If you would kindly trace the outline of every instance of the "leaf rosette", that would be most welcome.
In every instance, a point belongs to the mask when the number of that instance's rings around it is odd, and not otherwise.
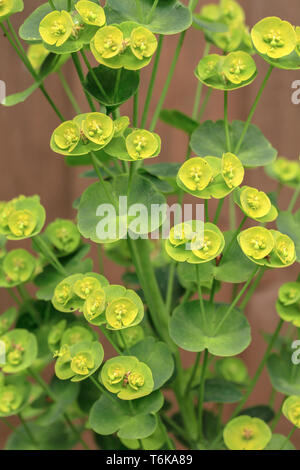
[[[84,380],[94,373],[100,366],[103,360],[104,354],[102,345],[97,341],[82,341],[71,346],[65,345],[62,347],[58,354],[58,358],[55,365],[55,372],[57,377],[62,380],[66,380],[71,379],[72,382],[78,382]]]
[[[117,395],[121,400],[133,400],[148,395],[153,391],[154,385],[151,369],[145,364],[139,361],[136,357],[130,356],[120,356],[108,360],[104,365],[100,374],[101,381],[107,390]]]

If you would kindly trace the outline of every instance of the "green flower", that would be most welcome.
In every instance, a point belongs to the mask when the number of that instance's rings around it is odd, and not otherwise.
[[[249,256],[255,260],[260,260],[268,256],[271,252],[275,246],[275,242],[271,232],[263,227],[252,227],[240,233],[239,242],[242,249],[245,254]]]
[[[83,312],[86,320],[92,323],[96,320],[97,322],[98,317],[104,312],[106,304],[106,296],[104,290],[99,288],[92,292],[87,298],[84,305]],[[105,319],[102,314],[100,321],[104,323]]]
[[[124,342],[123,342],[122,338],[123,338],[127,345],[129,349],[130,348],[144,339],[145,335],[143,328],[139,325],[127,328],[122,331],[122,336],[117,338],[119,346],[123,349],[125,348]]]
[[[213,172],[211,167],[206,160],[200,157],[195,157],[188,160],[182,165],[178,173],[178,177],[183,184],[189,189],[194,191],[197,190],[202,190],[206,188],[211,181],[213,176]]]
[[[107,144],[112,137],[114,132],[114,126],[113,122],[110,117],[102,113],[95,112],[87,114],[86,118],[83,122],[83,131],[86,137],[91,141],[102,146]]]
[[[36,267],[36,260],[30,253],[23,249],[17,249],[9,252],[5,257],[3,263],[3,270],[6,276],[7,283],[19,284],[29,281],[32,277],[35,271]]]
[[[29,197],[21,196],[6,203],[0,205],[0,233],[6,236],[7,239],[14,240],[19,240],[35,236],[41,231],[45,221],[45,211],[40,202],[40,198],[36,196]]]
[[[55,143],[60,149],[64,150],[68,150],[68,152],[72,152],[80,141],[80,130],[77,124],[73,121],[66,121],[59,126],[54,130],[53,136]]]
[[[23,401],[23,395],[20,391],[19,387],[11,384],[12,385],[6,385],[0,388],[0,414],[14,414],[15,411],[19,409]]]
[[[155,35],[145,27],[140,26],[134,29],[131,34],[130,41],[130,47],[133,53],[137,58],[141,60],[146,57],[147,58],[151,57],[155,52],[157,48],[157,41]]]
[[[44,46],[41,42],[40,44],[34,44],[30,45],[27,52],[27,56],[31,64],[36,71],[39,71],[40,68],[46,58],[49,54],[49,52]]]
[[[218,359],[215,364],[215,368],[218,374],[219,374],[226,380],[240,384],[246,383],[248,379],[248,372],[247,368],[245,364],[241,359],[234,357]]]
[[[244,168],[241,162],[238,157],[231,153],[224,153],[222,159],[222,175],[224,179],[226,184],[230,189],[238,187],[242,182],[244,178],[244,172],[245,174]]]
[[[157,156],[157,153],[160,148],[160,139],[158,135],[153,133],[146,130],[138,129],[140,130],[135,130],[127,136],[125,142],[127,151],[129,155],[132,159],[137,160],[154,157]]]
[[[72,221],[63,219],[58,219],[48,225],[45,231],[45,235],[53,247],[58,251],[59,255],[67,255],[75,251],[78,247],[80,243],[81,237],[76,225]]]
[[[194,233],[191,224],[187,223],[183,223],[175,226],[171,228],[169,236],[169,239],[172,245],[176,246],[183,245],[191,241],[194,236]]]
[[[288,236],[274,231],[275,245],[275,252],[280,260],[284,265],[289,265],[294,262],[295,258],[295,245],[292,239]]]
[[[8,332],[0,338],[5,344],[6,356],[6,364],[1,365],[3,373],[13,374],[21,372],[31,366],[36,361],[38,350],[36,337],[31,333],[24,329],[15,329]]]
[[[255,63],[251,56],[247,53],[242,51],[232,52],[226,56],[223,64],[222,71],[228,80],[233,83],[238,85],[250,79],[257,71]]]
[[[124,37],[122,31],[118,27],[114,26],[105,26],[99,30],[96,34],[93,39],[93,44],[97,53],[104,59],[109,59],[114,57],[118,55],[122,50],[124,46]]]
[[[75,326],[71,326],[64,331],[63,332],[61,339],[61,346],[67,345],[68,346],[72,346],[78,343],[83,341],[88,342],[93,340],[94,336],[93,332],[89,328],[89,327],[78,325],[73,325]]]
[[[233,419],[226,425],[223,434],[224,440],[227,447],[231,450],[263,450],[267,445],[271,439],[272,433],[268,425],[262,420],[258,418],[254,418],[244,415]]]
[[[15,321],[17,317],[17,310],[13,307],[11,307],[2,314],[0,316],[0,335],[2,335],[8,331],[11,327]],[[0,381],[0,387],[1,385],[1,379]]]
[[[278,296],[279,300],[283,305],[287,306],[292,305],[299,301],[300,301],[300,283],[296,282],[290,282],[281,286],[279,290],[279,294]]]
[[[73,30],[73,23],[71,15],[67,11],[61,10],[63,11],[53,11],[45,16],[40,23],[39,27],[39,31],[42,38],[44,42],[50,45],[55,45],[58,47],[65,43],[71,35]]]
[[[145,364],[134,357],[130,356],[120,356],[108,360],[102,368],[100,377],[103,384],[111,393],[117,394],[118,398],[125,400],[130,400],[139,398],[147,395],[151,393],[154,387],[153,376],[150,368]]]
[[[70,366],[72,371],[76,374],[84,376],[88,374],[94,368],[95,362],[93,356],[88,352],[84,352],[84,351],[75,355],[72,359],[71,364]]]
[[[14,4],[14,0],[0,0],[0,20],[1,18],[1,17],[5,16],[10,13],[13,9]]]
[[[224,242],[224,238],[221,232],[207,228],[207,224],[205,224],[204,229],[204,235],[203,240],[195,238],[192,243],[192,251],[194,255],[202,260],[206,261],[211,260],[215,258],[220,254],[220,250]]]
[[[105,24],[106,20],[104,9],[99,5],[87,0],[79,0],[75,5],[76,10],[80,15],[84,22],[87,24],[93,25],[101,27]]]
[[[229,24],[239,24],[243,23],[245,19],[245,15],[243,10],[241,6],[234,0],[221,0],[220,3],[220,9],[222,17],[228,25]]]
[[[292,181],[296,179],[300,176],[300,167],[298,162],[296,161],[292,161],[288,160],[283,157],[281,157],[276,160],[273,165],[274,172],[277,177],[284,183]]]
[[[245,186],[241,191],[240,196],[240,200],[243,211],[250,217],[255,219],[263,217],[269,213],[271,209],[271,202],[268,196],[263,192],[251,187]]]
[[[221,59],[220,55],[216,54],[210,54],[202,58],[198,64],[196,71],[196,76],[203,82],[208,79],[217,76],[220,70]]]
[[[79,297],[84,300],[88,298],[91,294],[100,288],[101,286],[100,282],[95,277],[85,276],[84,278],[79,280],[75,282],[74,287],[74,293]]]
[[[47,339],[50,350],[54,352],[55,351],[57,346],[60,342],[67,325],[67,321],[64,319],[59,322],[51,327],[49,334]]]
[[[136,318],[138,314],[138,308],[136,304],[130,299],[125,297],[121,297],[116,299],[109,303],[106,312],[106,319],[109,326],[114,329],[121,329],[126,328],[132,325]]]
[[[285,400],[282,408],[282,412],[287,419],[295,426],[300,429],[300,397],[298,396],[293,395],[291,396],[290,396]]]
[[[277,17],[268,17],[258,22],[253,28],[251,32],[251,36],[255,47],[261,54],[264,54],[271,58],[276,59],[286,56],[292,53],[297,44],[297,35],[292,25],[288,21],[283,21]]]
[[[72,299],[73,293],[73,285],[68,282],[63,281],[57,285],[54,292],[54,298],[56,303],[63,307],[67,306],[68,302]]]
[[[123,136],[124,132],[128,127],[130,123],[130,121],[128,117],[126,116],[121,116],[121,117],[116,119],[114,122],[114,129],[115,127],[114,137],[119,137]]]
[[[36,227],[37,221],[35,214],[30,211],[25,209],[26,210],[19,210],[13,211],[8,220],[8,226],[13,235],[17,237],[27,237],[31,235]]]

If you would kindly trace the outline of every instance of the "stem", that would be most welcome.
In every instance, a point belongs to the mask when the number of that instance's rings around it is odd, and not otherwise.
[[[99,325],[99,329],[100,329],[102,333],[106,338],[115,350],[119,355],[122,355],[122,353],[120,349],[112,338],[106,330],[107,329],[103,326]]]
[[[224,91],[224,121],[226,137],[226,142],[227,152],[231,152],[231,142],[229,129],[228,116],[228,91]]]
[[[18,417],[20,420],[29,438],[35,447],[39,448],[38,443],[33,434],[30,428],[27,423],[23,418],[21,414],[22,413],[18,413]]]
[[[78,55],[77,53],[72,53],[71,55],[76,70],[81,84],[85,95],[91,109],[94,113],[96,110],[96,109],[92,100],[90,96],[86,90],[85,92],[84,85],[84,76],[83,72]]]
[[[56,256],[48,245],[40,235],[36,235],[34,238],[34,242],[35,242],[39,249],[50,263],[58,272],[64,276],[66,276],[67,272]]]
[[[67,11],[70,11],[71,9],[71,0],[68,0]]]
[[[205,222],[209,222],[209,217],[208,204],[208,200],[206,199],[204,200],[205,212]]]
[[[190,289],[187,289],[183,297],[182,296],[182,300],[181,303],[183,304],[187,302],[193,293],[193,289],[192,288],[188,288]]]
[[[169,427],[173,429],[174,432],[184,440],[185,443],[187,439],[187,436],[183,429],[175,422],[169,417],[165,415],[162,415],[162,419]]]
[[[225,198],[221,199],[220,200],[217,207],[214,218],[213,223],[216,224],[217,224],[220,216],[223,205],[225,201]]]
[[[93,166],[96,173],[104,191],[106,195],[106,196],[113,206],[114,208],[115,206],[115,202],[111,193],[106,186],[106,184],[100,171],[98,163],[98,160],[94,152],[90,152],[90,154]]]
[[[56,10],[56,8],[54,4],[53,0],[48,0],[48,2],[53,10]]]
[[[285,446],[289,441],[292,436],[297,428],[296,428],[295,424],[292,429],[288,435],[286,439],[283,444],[279,450],[283,450]]]
[[[213,90],[214,89],[210,88],[208,89],[202,104],[197,117],[197,121],[200,122],[202,118],[205,111],[207,105],[211,96]]]
[[[172,299],[174,283],[175,274],[176,264],[175,262],[171,262],[169,269],[169,273],[167,289],[166,302],[166,309],[168,314],[172,313],[171,312],[172,304]]]
[[[113,97],[115,98],[118,90],[121,78],[122,68],[120,68],[120,70],[119,68],[117,72],[116,79],[114,89]]]
[[[21,302],[14,292],[12,288],[8,288],[8,286],[6,289],[8,293],[11,297],[16,303],[19,306],[21,306]]]
[[[203,324],[206,325],[206,314],[203,299],[201,284],[200,276],[201,272],[201,268],[199,263],[197,266],[196,264],[197,276],[197,287],[201,314],[202,314]]]
[[[271,64],[269,67],[266,75],[259,90],[252,106],[246,122],[243,131],[237,144],[234,152],[236,155],[239,151],[243,142],[245,136],[249,127],[258,104],[264,89],[270,77],[272,71],[274,67]]]
[[[248,291],[240,305],[240,307],[243,311],[244,310],[251,298],[260,282],[265,272],[265,269],[267,268],[261,268],[260,272],[259,273]]]
[[[284,397],[280,405],[279,409],[273,419],[271,427],[271,428],[272,433],[275,429],[280,419],[282,412],[282,407],[286,397]]]
[[[189,393],[194,379],[198,368],[201,355],[201,352],[198,352],[192,369],[190,377],[185,390],[185,394],[187,397]]]
[[[203,405],[204,397],[205,383],[205,379],[206,371],[208,363],[208,354],[209,354],[207,349],[205,349],[204,352],[204,356],[202,366],[200,382],[199,391],[198,412],[198,440],[203,438],[202,421],[203,423]]]
[[[77,114],[79,114],[82,112],[71,89],[70,88],[61,70],[59,70],[58,69],[57,74],[64,89],[74,109]]]
[[[88,69],[94,80],[100,91],[107,100],[109,101],[109,99],[105,91],[94,70],[90,64],[88,59],[83,49],[81,49],[80,53]],[[117,79],[120,72],[121,75],[121,70],[123,69],[119,69],[118,72]]]
[[[195,100],[193,110],[192,118],[195,120],[197,120],[197,116],[199,111],[199,107],[201,99],[203,88],[203,83],[199,81],[198,82],[197,87]],[[205,46],[202,58],[206,57],[208,55],[210,48],[210,43],[206,43]]]
[[[35,321],[39,326],[41,322],[39,313],[35,308],[32,302],[32,300],[23,283],[18,286],[16,286],[16,288],[20,296],[25,303],[27,303],[27,307],[34,321]]]
[[[232,192],[229,196],[229,216],[230,226],[230,230],[234,230],[236,227],[236,215],[234,198]]]
[[[186,30],[180,34],[179,40],[174,54],[174,55],[164,86],[160,97],[155,111],[151,122],[149,130],[152,132],[155,128],[163,105],[170,85],[171,81],[173,77],[178,60],[180,53],[184,40],[186,34]]]
[[[239,226],[234,233],[230,242],[226,248],[223,254],[223,255],[222,259],[224,259],[225,255],[229,252],[235,240],[239,234],[247,219],[247,216],[245,215],[242,220]],[[221,263],[220,263],[221,265],[222,261],[221,259]]]
[[[0,417],[0,421],[4,423],[2,424],[4,424],[12,431],[13,431],[17,428],[11,424],[8,420],[7,418],[2,417],[1,419]]]
[[[300,181],[299,184],[297,188],[295,190],[289,205],[288,210],[289,213],[292,213],[293,210],[299,196],[300,192]]]
[[[140,128],[145,128],[147,121],[150,105],[153,93],[156,78],[161,54],[164,37],[163,35],[159,35],[157,51],[156,52],[155,60],[153,66],[152,72],[148,89],[146,98],[143,112],[140,126],[142,127]]]
[[[138,126],[138,121],[139,103],[139,91],[138,89],[133,98],[133,127],[137,128]]]
[[[97,248],[98,260],[99,269],[99,273],[102,275],[104,274],[104,270],[103,255],[103,248],[101,244],[99,244]]]
[[[227,319],[237,304],[240,299],[243,295],[252,281],[252,280],[260,269],[262,268],[256,266],[252,274],[239,293],[236,297],[234,301],[233,301],[223,317],[221,321],[217,327],[214,333],[214,337],[217,334],[221,327]]]
[[[158,418],[159,424],[162,430],[165,437],[165,442],[167,445],[167,449],[170,450],[175,450],[175,447],[172,442],[168,434],[165,426],[162,421],[161,417]]]
[[[155,11],[159,0],[154,0],[154,2],[150,11],[146,18],[146,24],[149,24]]]
[[[130,353],[128,345],[126,341],[126,339],[122,331],[123,330],[119,330],[119,332],[122,342],[123,342],[125,351],[127,355],[130,355]]]

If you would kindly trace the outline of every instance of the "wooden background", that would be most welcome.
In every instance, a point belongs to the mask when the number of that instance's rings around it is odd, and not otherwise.
[[[46,209],[48,223],[57,217],[73,218],[72,203],[81,193],[89,182],[78,178],[82,169],[67,168],[62,157],[55,154],[49,149],[49,137],[59,121],[39,90],[28,101],[13,108],[0,107],[0,127],[1,147],[0,170],[0,200],[7,200],[19,194],[39,194]],[[291,103],[292,82],[300,78],[300,71],[290,72],[275,70],[253,119],[280,154],[292,159],[297,159],[299,154],[299,135],[300,107]],[[288,269],[270,272],[266,274],[246,312],[252,327],[253,342],[243,355],[253,375],[265,349],[266,345],[259,332],[263,330],[273,332],[278,320],[274,306],[279,286],[284,282],[295,279],[298,272],[298,265]],[[203,52],[203,36],[199,31],[189,30],[165,104],[165,108],[175,108],[191,115],[197,83],[193,71]],[[278,16],[300,25],[299,0],[240,0],[246,11],[248,24],[251,28],[260,18],[267,16]],[[5,38],[1,36],[0,55],[0,79],[6,81],[7,95],[27,88],[33,81]],[[252,85],[230,93],[229,111],[231,119],[245,119],[266,71],[266,65],[258,56],[256,60],[259,70],[259,76]],[[162,151],[158,161],[184,161],[187,139],[184,134],[159,122],[157,130],[163,139]],[[178,37],[166,38],[152,106],[153,111],[166,77]],[[46,87],[66,117],[72,118],[74,113],[56,76],[46,79]],[[275,189],[275,183],[267,178],[262,170],[254,170],[247,173],[246,183],[265,190]],[[83,109],[88,109],[73,67],[70,63],[63,67],[63,71]],[[217,91],[213,95],[204,118],[215,120],[223,116],[223,94]],[[265,371],[249,404],[267,402],[270,394],[270,385]],[[28,14],[42,2],[34,0],[25,0],[25,11],[12,19],[16,28]],[[106,274],[111,282],[120,282],[120,270],[110,262],[105,262]],[[150,66],[141,72],[141,110],[151,71]],[[289,190],[284,190],[280,205],[282,209],[286,208],[291,194]],[[10,299],[1,290],[1,312],[11,304]],[[291,425],[283,418],[276,431],[288,433]],[[222,228],[228,228],[228,213],[225,209],[220,220]],[[6,431],[0,424],[0,449],[5,439]],[[221,299],[229,298],[226,287],[218,294]],[[130,114],[131,103],[122,108],[122,114]],[[294,435],[293,441],[300,446],[300,431]],[[184,356],[184,360],[187,365],[193,358]],[[209,202],[211,212],[215,207],[215,202]],[[209,2],[201,1],[201,5]]]

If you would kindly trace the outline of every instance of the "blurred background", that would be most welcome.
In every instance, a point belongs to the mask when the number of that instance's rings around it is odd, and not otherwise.
[[[67,167],[62,156],[53,153],[49,147],[49,139],[54,128],[60,123],[39,89],[26,102],[11,108],[0,107],[0,131],[1,147],[0,170],[0,200],[7,200],[20,194],[28,195],[39,194],[46,210],[48,223],[58,217],[74,219],[75,213],[71,205],[91,181],[79,178],[82,168]],[[300,71],[283,71],[274,69],[253,120],[281,155],[291,159],[297,159],[300,152],[299,139],[300,105],[291,104],[292,82],[300,79]],[[242,356],[246,361],[252,375],[255,371],[266,347],[261,331],[273,332],[278,320],[275,307],[278,289],[281,284],[296,279],[299,269],[297,265],[287,269],[267,272],[248,307],[246,313],[252,327],[253,342]],[[194,70],[203,53],[204,45],[203,33],[191,28],[187,33],[176,71],[164,105],[168,109],[177,109],[191,116],[197,83]],[[247,24],[251,27],[264,16],[278,16],[295,24],[300,24],[299,0],[239,0],[246,12]],[[0,80],[5,81],[8,95],[25,89],[32,84],[32,79],[1,32],[0,61]],[[230,93],[229,100],[229,119],[245,120],[268,66],[257,55],[255,59],[260,73],[252,85]],[[187,139],[185,134],[166,125],[160,121],[156,130],[162,138],[162,152],[157,162],[183,162],[186,153]],[[154,110],[168,72],[178,39],[177,35],[165,39],[151,110]],[[50,76],[45,83],[46,89],[55,100],[65,117],[72,119],[74,113],[66,95],[56,76]],[[72,61],[63,66],[63,72],[83,110],[88,110]],[[247,172],[246,183],[266,191],[275,190],[276,182],[268,179],[263,170],[252,170]],[[266,372],[264,372],[248,405],[267,403],[270,397],[271,389]],[[214,91],[203,119],[218,120],[223,116],[223,92]],[[42,2],[34,0],[25,0],[25,10],[11,19],[17,29],[27,15]],[[120,283],[121,269],[105,259],[105,273],[111,283]],[[151,65],[141,72],[140,110],[142,110],[151,72]],[[280,208],[286,210],[292,192],[286,189],[281,193]],[[11,305],[11,299],[1,290],[1,312]],[[276,430],[287,435],[291,425],[282,418]],[[228,228],[228,208],[224,206],[220,222],[221,228]],[[230,290],[225,286],[218,295],[218,299],[229,300]],[[129,102],[121,108],[121,113],[131,115],[133,104]],[[5,441],[6,430],[0,423],[0,449]],[[300,449],[300,432],[296,432],[292,440]],[[183,358],[188,366],[194,358],[191,354]],[[213,200],[209,205],[209,210],[213,212],[216,206]],[[209,1],[200,0],[198,9]],[[277,397],[277,407],[283,397]],[[187,198],[188,203],[194,200]]]

